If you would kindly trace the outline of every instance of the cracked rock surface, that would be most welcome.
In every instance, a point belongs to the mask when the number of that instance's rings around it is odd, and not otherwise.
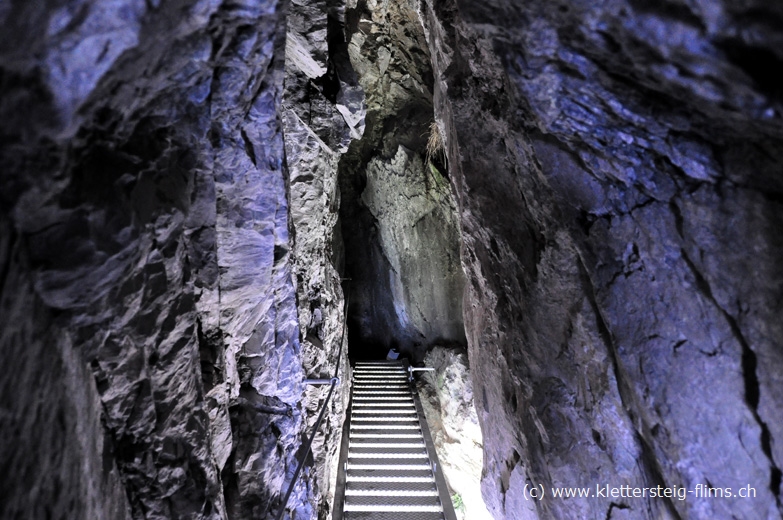
[[[351,294],[349,330],[354,344],[353,356],[383,357],[391,346],[419,360],[430,346],[437,344],[465,345],[462,306],[464,279],[459,257],[460,239],[455,205],[440,151],[431,162],[425,150],[433,117],[432,92],[432,71],[423,29],[416,11],[416,3],[408,0],[402,2],[348,1],[346,27],[349,57],[367,97],[366,129],[362,139],[354,141],[340,163],[341,225],[346,254],[345,263]]]
[[[348,377],[346,351],[338,362],[346,296],[353,356],[370,357],[396,345],[418,360],[434,345],[467,346],[470,371],[443,369],[461,393],[472,393],[482,437],[481,491],[488,510],[496,519],[651,518],[780,518],[783,513],[783,175],[783,6],[767,0],[524,0],[193,0],[0,0],[0,411],[0,517],[12,519],[274,519],[326,390],[302,384],[304,378]],[[283,518],[328,518],[347,384],[339,388]],[[525,487],[752,488],[756,498],[588,498],[525,500]],[[451,394],[439,404],[445,437],[468,405]],[[428,158],[425,148],[434,122],[445,148]]]
[[[303,377],[334,372],[342,326],[342,291],[331,263],[330,232],[336,220],[336,205],[317,198],[318,229],[298,217],[308,203],[296,187],[301,159],[284,142],[283,86],[286,67],[297,64],[285,54],[285,40],[299,38],[301,25],[287,25],[285,4],[274,1],[206,1],[77,0],[60,2],[3,2],[0,8],[0,105],[3,172],[0,177],[2,363],[7,373],[2,382],[2,496],[0,514],[3,518],[272,519],[295,468],[303,435],[309,433],[323,393],[303,387]],[[315,518],[328,498],[329,472],[308,467],[292,496],[287,517]],[[327,113],[345,111],[353,130],[361,121],[361,95],[346,87],[322,108]],[[325,40],[311,31],[295,50],[299,61],[326,65],[330,59]],[[343,400],[334,399],[324,439],[313,448],[319,462],[333,452],[331,436],[340,430]],[[314,180],[309,192],[334,198],[333,173]],[[312,7],[326,21],[326,4]],[[314,265],[312,273],[299,270],[306,261]],[[310,314],[317,308],[321,317],[317,325]],[[350,131],[333,130],[350,141]],[[286,147],[293,165],[286,169]]]
[[[781,485],[783,405],[779,397],[783,374],[780,319],[783,241],[780,168],[783,131],[780,82],[768,72],[780,65],[781,7],[771,3],[610,1],[595,3],[492,0],[480,3],[457,1],[424,3],[421,12],[433,61],[436,116],[444,128],[464,243],[463,260],[467,270],[466,326],[478,413],[484,433],[484,497],[496,518],[778,518],[781,513]],[[552,486],[620,485],[755,488],[757,499],[580,499],[527,502],[522,499],[525,484]]]
[[[417,389],[444,476],[451,492],[456,515],[459,520],[489,520],[493,517],[488,512],[481,495],[481,482],[483,451],[483,440],[474,403],[473,386],[466,352],[461,349],[448,349],[436,346],[427,353],[424,359],[425,366],[435,370],[420,372],[417,382]]]

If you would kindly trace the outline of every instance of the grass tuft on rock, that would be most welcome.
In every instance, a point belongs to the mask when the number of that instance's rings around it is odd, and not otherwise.
[[[444,143],[440,130],[436,122],[432,121],[429,127],[429,135],[426,147],[426,162],[431,163],[433,158],[442,158],[445,162]]]

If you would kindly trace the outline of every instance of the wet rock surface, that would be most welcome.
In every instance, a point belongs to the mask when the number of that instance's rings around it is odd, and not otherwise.
[[[780,187],[781,101],[779,83],[764,72],[779,63],[780,13],[772,4],[609,2],[598,4],[493,1],[480,3],[428,3],[421,9],[433,58],[436,116],[445,128],[450,170],[457,196],[468,276],[465,317],[478,412],[485,435],[484,495],[495,517],[532,518],[620,517],[637,518],[778,518],[781,510],[781,402],[776,396],[782,372],[779,326],[781,269],[775,259],[782,253]],[[621,484],[634,486],[755,487],[757,499],[604,499],[523,501],[523,485],[586,486]]]

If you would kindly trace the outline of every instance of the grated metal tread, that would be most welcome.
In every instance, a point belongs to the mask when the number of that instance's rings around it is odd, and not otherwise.
[[[405,373],[401,372],[375,371],[369,371],[367,372],[355,372],[353,375],[353,380],[355,381],[361,379],[385,378],[389,378],[400,379],[405,381],[409,381],[409,375]]]
[[[380,471],[431,471],[432,469],[428,459],[422,462],[403,460],[375,459],[360,459],[354,463],[354,458],[345,463],[345,468],[349,471],[353,470]]]
[[[422,439],[421,433],[407,433],[403,432],[385,433],[376,434],[372,433],[366,433],[355,433],[350,435],[351,439],[415,439],[419,440]]]
[[[383,389],[379,390],[357,390],[354,395],[354,400],[363,401],[381,401],[385,400],[389,401],[408,402],[412,402],[413,400],[409,393],[405,391],[395,390],[386,390]]]
[[[354,504],[346,502],[343,509],[347,512],[351,511],[364,512],[399,512],[403,513],[416,512],[441,512],[442,508],[439,504],[435,505],[411,504]]]
[[[379,432],[384,432],[384,430],[413,430],[420,431],[420,426],[417,424],[351,424],[350,429],[352,430],[371,430]]]
[[[385,417],[372,417],[352,416],[352,422],[370,422],[382,424],[394,423],[403,422],[405,423],[414,422],[418,424],[418,417],[391,416]]]
[[[386,450],[405,449],[425,449],[426,446],[424,442],[420,440],[414,440],[416,441],[402,442],[361,442],[349,441],[349,449],[382,449]]]
[[[369,381],[367,382],[363,382],[354,386],[358,390],[374,391],[381,390],[389,390],[408,391],[408,384],[390,384],[390,383],[381,381],[377,383],[373,381]]]
[[[416,478],[422,478],[432,482],[435,482],[431,468],[411,470],[399,470],[377,469],[363,469],[351,467],[346,469],[346,473],[348,480],[352,477],[360,478],[361,477],[373,477],[377,478],[384,477],[396,477],[405,479]]]
[[[349,453],[426,453],[426,444],[420,440],[415,442],[375,443],[359,443],[351,441],[349,445]]]
[[[421,451],[417,453],[409,452],[390,452],[379,449],[363,452],[349,451],[348,460],[371,459],[374,461],[384,461],[388,460],[392,461],[413,460],[425,460],[429,461],[429,457],[427,453]]]
[[[393,484],[398,485],[404,485],[409,489],[414,489],[420,485],[435,486],[435,479],[433,475],[424,473],[410,474],[384,474],[356,471],[346,474],[346,481],[348,486],[361,486],[360,489],[366,489],[372,486],[380,485],[388,486]]]
[[[407,409],[394,408],[390,409],[372,408],[359,408],[352,410],[352,416],[356,417],[369,415],[372,416],[378,414],[379,417],[385,415],[391,415],[406,416],[412,414],[417,415],[417,410],[411,408]]]
[[[366,408],[385,409],[399,408],[416,410],[412,401],[409,403],[388,402],[369,403],[365,402],[355,403],[353,405],[354,410],[358,411],[362,410]]]
[[[345,512],[344,518],[347,520],[443,520],[444,517],[442,513],[432,512],[352,512]]]
[[[356,497],[437,497],[438,493],[437,489],[415,490],[404,488],[406,489],[354,489],[348,488],[345,492],[345,496]]]
[[[383,387],[377,387],[357,388],[354,396],[371,398],[388,397],[393,397],[398,399],[403,398],[411,398],[410,392],[405,388],[395,388],[393,387],[389,388],[385,386]]]
[[[346,498],[346,505],[361,506],[371,506],[376,505],[396,507],[405,506],[431,506],[437,508],[436,511],[441,509],[440,501],[437,495],[423,495],[403,496],[399,494],[395,496],[359,495],[348,495]]]
[[[409,375],[405,371],[399,370],[355,370],[353,373],[354,378],[359,377],[372,377],[378,375],[382,376],[397,377],[403,377],[407,378]]]
[[[409,376],[405,374],[396,374],[381,372],[369,372],[367,373],[353,374],[353,381],[357,383],[363,383],[370,380],[374,380],[378,379],[383,380],[394,380],[395,382],[408,383],[409,381]]]
[[[368,380],[356,381],[355,380],[354,387],[359,390],[365,388],[372,389],[381,387],[389,387],[395,389],[409,391],[409,384],[405,381],[397,382],[399,381],[376,379],[366,379]]]
[[[414,396],[406,365],[399,361],[357,362],[353,369],[351,400],[347,438],[343,446],[341,472],[343,482],[340,520],[443,520],[455,518],[444,513],[438,482],[442,482],[442,476],[437,477],[427,447],[431,440],[425,440],[420,414],[420,408]]]
[[[369,479],[361,481],[353,480],[346,483],[346,493],[350,492],[371,492],[394,493],[404,492],[408,491],[413,492],[426,492],[431,493],[438,492],[433,479],[424,479],[420,482],[409,478],[409,481],[383,480],[372,480]]]

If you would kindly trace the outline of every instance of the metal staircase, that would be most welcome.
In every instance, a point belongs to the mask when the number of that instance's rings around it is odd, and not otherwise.
[[[373,362],[358,362],[354,368],[350,409],[344,430],[333,520],[457,520],[453,508],[418,397],[410,382],[406,363],[397,361],[377,361]]]

